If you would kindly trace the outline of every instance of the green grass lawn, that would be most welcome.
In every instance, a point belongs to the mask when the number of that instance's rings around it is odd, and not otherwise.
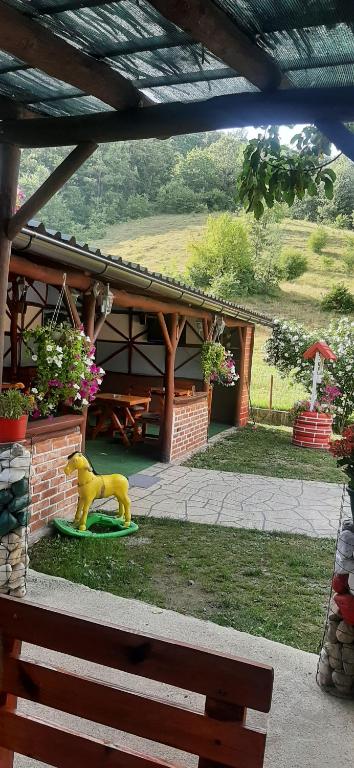
[[[320,299],[335,282],[343,281],[354,294],[354,275],[347,276],[342,258],[348,235],[348,231],[327,227],[329,242],[322,256],[308,252],[307,242],[316,225],[310,222],[285,219],[279,226],[283,245],[292,247],[306,253],[309,263],[309,270],[294,282],[282,282],[277,296],[235,296],[235,301],[271,315],[297,320],[310,328],[326,326],[332,315],[320,311]],[[149,268],[173,276],[178,276],[184,271],[188,257],[188,243],[199,235],[208,215],[201,214],[160,215],[110,226],[106,238],[94,244],[104,252],[143,264]],[[263,349],[269,330],[258,325],[256,329],[253,374],[251,393],[253,404],[260,407],[269,407],[269,397],[270,375],[274,374],[273,408],[289,409],[295,400],[304,397],[303,387],[295,386],[287,379],[282,379],[276,371],[268,366],[263,359]]]
[[[285,427],[272,427],[265,425],[256,425],[255,429],[251,426],[242,429],[230,436],[224,438],[206,450],[195,455],[186,462],[186,466],[209,469],[263,475],[267,476],[339,483],[343,482],[345,476],[336,466],[335,461],[331,455],[324,451],[298,448],[291,443],[292,430]]]
[[[226,528],[169,520],[139,518],[140,531],[134,536],[114,541],[82,541],[59,538],[43,539],[31,549],[31,566],[36,570],[128,598],[138,599],[160,607],[170,609],[284,643],[308,651],[316,652],[321,640],[333,563],[334,541],[326,539],[313,539],[301,536]]]

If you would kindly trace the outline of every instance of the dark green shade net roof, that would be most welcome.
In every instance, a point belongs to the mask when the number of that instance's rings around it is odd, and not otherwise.
[[[70,10],[55,12],[63,6],[63,0],[7,0],[8,4],[25,13],[83,51],[103,61],[130,80],[151,99],[158,102],[200,100],[223,94],[257,90],[252,85],[162,16],[145,0],[125,0],[74,10],[80,0],[64,0]],[[215,0],[215,4],[225,11],[248,36],[271,54],[296,87],[345,86],[354,84],[354,3],[350,0]],[[44,114],[53,116],[83,114],[111,109],[96,98],[83,94],[76,89],[24,64],[18,59],[0,51],[0,92]]]

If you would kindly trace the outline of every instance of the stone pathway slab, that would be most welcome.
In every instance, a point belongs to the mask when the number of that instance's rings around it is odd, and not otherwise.
[[[277,478],[193,468],[172,464],[168,465],[159,463],[145,470],[143,475],[149,475],[157,481],[150,487],[131,487],[132,510],[133,516],[143,515],[160,518],[164,517],[187,521],[256,529],[266,531],[275,531],[309,535],[315,537],[335,537],[338,529],[342,492],[342,486],[338,484]],[[110,499],[103,502],[97,502],[97,506],[108,511],[116,510],[116,501]],[[349,518],[349,505],[346,499],[346,504]]]

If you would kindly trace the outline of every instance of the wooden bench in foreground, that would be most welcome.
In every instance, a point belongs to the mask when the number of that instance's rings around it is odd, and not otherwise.
[[[260,768],[263,764],[266,735],[264,731],[246,727],[245,720],[247,707],[264,713],[270,710],[273,682],[273,671],[270,667],[188,645],[138,633],[30,604],[5,596],[0,596],[1,663],[0,672],[0,768],[11,768],[15,752],[60,768],[173,768],[183,763],[182,759],[173,764],[95,738],[95,724],[90,737],[54,724],[50,714],[47,721],[23,714],[16,710],[16,697],[33,701],[33,710],[39,704],[175,748],[199,757],[199,768]],[[37,646],[201,694],[205,697],[205,713],[200,712],[128,690],[37,661],[21,655],[21,641]]]

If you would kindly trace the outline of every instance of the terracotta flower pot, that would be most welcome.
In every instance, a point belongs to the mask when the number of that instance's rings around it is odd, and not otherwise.
[[[28,417],[27,413],[17,419],[0,418],[0,443],[15,442],[19,440],[23,440],[26,435]]]
[[[292,440],[293,444],[299,447],[303,447],[315,449],[329,450],[330,438],[331,438],[333,417],[330,414],[320,413],[313,411],[304,411],[296,417],[293,427],[293,436]]]

